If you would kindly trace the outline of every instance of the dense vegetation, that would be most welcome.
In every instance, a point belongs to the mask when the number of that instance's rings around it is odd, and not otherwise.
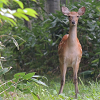
[[[60,82],[60,77],[58,57],[57,49],[60,41],[64,34],[68,33],[69,27],[69,23],[67,18],[60,12],[62,11],[57,11],[56,14],[47,14],[43,8],[45,6],[43,5],[44,1],[40,0],[40,4],[37,6],[41,6],[41,10],[36,8],[36,7],[38,3],[32,1],[36,1],[34,0],[31,1],[27,3],[26,4],[25,0],[20,0],[23,2],[18,2],[17,0],[13,0],[16,2],[11,2],[6,4],[6,0],[4,0],[5,2],[2,0],[1,4],[4,3],[4,6],[1,6],[1,8],[5,8],[6,12],[4,11],[5,10],[0,10],[0,15],[2,11],[5,13],[9,13],[9,15],[6,14],[6,16],[0,17],[0,50],[0,71],[1,79],[2,81],[0,82],[1,86],[0,90],[2,95],[0,96],[5,96],[5,98],[10,94],[6,92],[9,89],[15,93],[19,91],[32,94],[32,96],[38,100],[39,97],[36,94],[42,95],[38,92],[41,92],[41,90],[44,97],[42,97],[43,99],[47,95],[52,98],[52,100],[68,98],[70,99],[74,98],[73,86],[69,89],[71,93],[67,93],[69,97],[64,96],[64,95],[57,97],[57,93],[59,88],[59,85],[55,86],[53,90],[54,94],[52,94],[51,90],[46,90],[44,87],[40,86],[43,87],[37,90],[39,91],[34,91],[34,89],[39,88],[37,84],[47,85],[41,81],[39,81],[42,79],[46,82],[48,82],[46,78],[40,76],[36,76],[39,80],[33,79],[30,78],[35,74],[34,71],[36,74],[47,75],[59,75],[59,84]],[[85,6],[86,10],[85,15],[79,18],[78,31],[78,37],[81,43],[83,49],[83,53],[82,60],[80,66],[79,72],[84,78],[88,78],[89,77],[95,80],[97,76],[100,72],[100,1],[90,0],[86,0],[82,1],[76,2],[71,2],[68,4],[66,4],[68,8],[72,11],[77,11],[80,7]],[[89,88],[90,88],[94,90],[94,95],[92,99],[96,97],[96,94],[100,99],[100,92],[97,88],[98,85],[100,87],[98,82],[94,83],[89,82],[90,87],[86,86],[80,80],[81,84],[79,88],[84,87],[84,89],[79,91],[90,91],[89,90]],[[10,8],[9,7],[14,10],[17,9],[17,13],[13,14],[6,9]],[[72,70],[69,69],[68,73],[68,77],[72,77]],[[88,98],[89,95],[84,97],[79,96],[79,100],[86,98]],[[35,8],[35,12],[31,10],[24,8]],[[47,84],[51,86],[54,84],[58,84],[52,81],[51,82],[53,83]],[[4,83],[5,79],[11,79],[11,80]],[[25,10],[29,11],[28,13],[22,12]],[[25,97],[21,97],[17,99],[19,100],[23,98]],[[36,11],[38,14],[37,19],[36,17]],[[14,74],[19,72],[22,72],[22,73],[16,74]],[[96,90],[99,93],[95,94]],[[85,92],[82,95],[86,95]],[[24,71],[28,74],[23,73]],[[19,6],[21,8],[18,10]],[[18,13],[20,13],[19,15],[18,17]],[[29,19],[31,20],[29,23]],[[37,83],[33,83],[33,81],[35,82]],[[11,98],[12,100],[15,99]],[[42,15],[42,20],[41,18]],[[16,19],[14,18],[17,17]]]

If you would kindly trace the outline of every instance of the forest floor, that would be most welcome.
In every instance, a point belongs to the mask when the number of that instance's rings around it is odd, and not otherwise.
[[[74,85],[72,81],[72,79],[67,79],[66,77],[66,80],[63,92],[62,94],[58,95],[58,92],[60,88],[60,75],[56,76],[47,76],[47,79],[46,80],[42,80],[43,82],[45,81],[45,83],[49,86],[47,87],[43,86],[34,84],[32,82],[33,86],[33,87],[30,88],[33,88],[34,87],[34,90],[33,90],[38,97],[41,100],[76,100],[75,98],[75,92]],[[79,82],[78,81],[79,85],[78,83],[79,91],[78,98],[77,100],[100,100],[100,81],[95,81],[97,82],[91,81],[93,80],[81,79],[80,77],[78,78]],[[9,93],[9,96],[5,96],[3,100],[40,100],[38,99],[34,98],[33,98],[32,94],[25,93],[21,92],[18,90],[16,90],[15,93]]]

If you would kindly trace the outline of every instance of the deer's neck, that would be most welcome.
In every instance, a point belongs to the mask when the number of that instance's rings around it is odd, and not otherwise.
[[[77,25],[73,26],[70,26],[69,34],[69,38],[68,39],[69,45],[75,45],[75,44],[77,41]]]

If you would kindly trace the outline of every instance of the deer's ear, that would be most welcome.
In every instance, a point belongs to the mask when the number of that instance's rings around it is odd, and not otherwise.
[[[81,16],[84,14],[86,9],[84,8],[86,7],[83,7],[78,10],[78,14]]]
[[[68,8],[66,7],[62,7],[62,12],[63,14],[68,16],[70,12]]]

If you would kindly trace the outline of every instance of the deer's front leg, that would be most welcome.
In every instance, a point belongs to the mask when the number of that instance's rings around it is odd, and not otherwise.
[[[61,65],[60,65],[61,77],[61,84],[59,92],[59,94],[63,92],[63,90],[65,82],[66,71],[67,69],[65,64]]]

